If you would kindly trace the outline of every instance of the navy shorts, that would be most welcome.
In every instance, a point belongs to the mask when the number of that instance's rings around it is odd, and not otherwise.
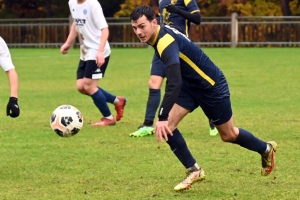
[[[164,78],[165,76],[165,67],[161,60],[160,59],[155,53],[152,61],[151,70],[151,71],[150,75],[154,75],[159,76]]]
[[[212,123],[216,125],[220,125],[225,123],[229,121],[232,116],[232,111],[230,97],[229,90],[224,89],[224,93],[221,98],[214,99],[214,100],[206,98],[202,97],[204,96],[198,97],[200,96],[196,94],[201,94],[201,91],[189,88],[184,83],[181,90],[181,91],[177,99],[176,103],[182,107],[183,107],[191,111],[191,112],[195,109],[200,106],[205,114]]]
[[[108,65],[109,60],[110,56],[109,56],[105,58],[105,63],[99,68],[97,65],[95,60],[88,60],[86,61],[80,60],[77,71],[77,80],[80,79],[86,78],[93,79],[100,79],[104,77],[105,72]]]

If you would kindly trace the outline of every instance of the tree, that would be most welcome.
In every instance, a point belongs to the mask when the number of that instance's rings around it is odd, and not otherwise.
[[[130,0],[126,0],[123,4],[119,5],[121,6],[121,10],[113,15],[116,17],[128,17],[134,8],[140,5],[151,5],[152,0],[136,0],[134,1]]]
[[[119,6],[125,2],[125,0],[98,0],[100,3],[102,7],[103,11],[105,17],[113,17],[115,13],[119,11],[122,8]]]
[[[281,0],[281,9],[284,17],[285,16],[290,16],[291,14],[290,6],[289,5],[290,1],[288,0]]]
[[[300,15],[300,0],[294,0],[290,1],[290,8],[292,15]]]
[[[52,6],[52,1],[50,0],[46,0],[45,6],[46,14],[47,19],[48,18],[52,17],[53,13],[51,6]]]

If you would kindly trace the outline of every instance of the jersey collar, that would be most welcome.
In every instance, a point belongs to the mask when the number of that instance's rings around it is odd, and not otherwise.
[[[150,45],[153,46],[154,46],[154,45],[157,41],[158,36],[161,28],[159,24],[157,27],[157,30],[156,35],[152,43],[149,42]]]

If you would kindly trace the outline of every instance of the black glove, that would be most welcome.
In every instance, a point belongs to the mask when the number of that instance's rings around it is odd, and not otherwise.
[[[9,101],[7,105],[6,112],[7,110],[7,116],[11,116],[10,117],[14,118],[18,117],[20,113],[20,109],[17,100],[18,102],[18,99],[14,97],[10,97]]]
[[[178,14],[180,10],[180,9],[175,6],[176,5],[169,4],[166,6],[166,10],[171,13],[177,13]]]

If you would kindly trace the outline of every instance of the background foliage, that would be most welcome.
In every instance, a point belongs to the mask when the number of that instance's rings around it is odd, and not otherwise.
[[[196,0],[201,10],[202,16],[229,16],[232,12],[236,12],[242,16],[281,16],[300,15],[300,0]],[[65,17],[69,16],[69,10],[67,1],[55,0],[0,0],[0,18],[34,18]],[[135,6],[143,4],[150,5],[157,9],[157,0],[98,0],[101,4],[106,17],[127,17]]]

